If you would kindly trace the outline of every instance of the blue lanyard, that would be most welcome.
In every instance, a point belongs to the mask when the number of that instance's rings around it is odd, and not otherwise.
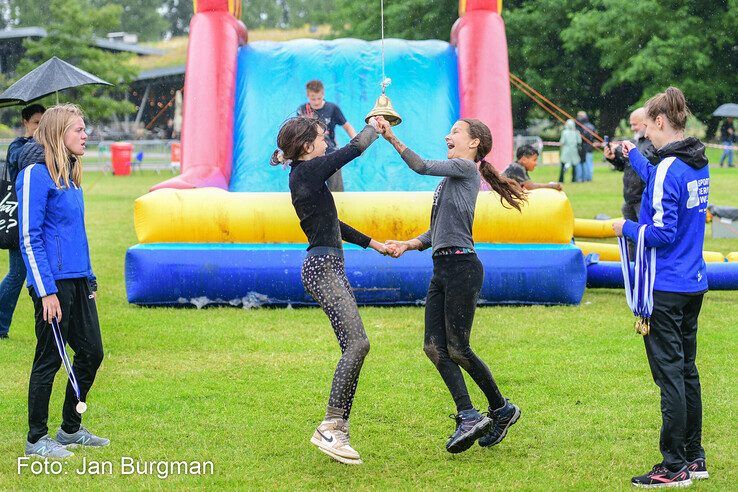
[[[52,317],[52,329],[57,349],[61,358],[69,379],[78,401],[76,408],[77,412],[81,414],[85,412],[87,407],[85,402],[81,402],[81,395],[78,383],[71,363],[65,348],[66,343],[63,338],[57,317]]]
[[[626,298],[629,307],[635,316],[639,318],[636,324],[636,331],[644,335],[648,334],[649,326],[649,320],[653,311],[653,291],[655,276],[656,253],[655,248],[646,248],[645,243],[645,224],[639,228],[638,237],[635,249],[635,265],[633,278],[631,278],[629,253],[625,237],[619,237],[619,245]]]

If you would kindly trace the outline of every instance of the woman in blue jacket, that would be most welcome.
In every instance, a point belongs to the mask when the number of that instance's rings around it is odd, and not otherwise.
[[[22,168],[16,182],[19,207],[20,248],[27,270],[29,291],[34,304],[37,344],[30,378],[28,410],[29,429],[25,453],[46,458],[63,458],[73,455],[63,447],[74,445],[101,446],[109,444],[108,440],[95,436],[81,425],[81,416],[76,410],[77,396],[72,385],[68,383],[62,414],[62,424],[54,440],[47,434],[48,407],[54,378],[62,362],[56,347],[51,325],[52,319],[57,317],[63,337],[75,353],[73,367],[79,387],[80,401],[85,401],[104,356],[96,306],[96,282],[90,263],[88,243],[85,229],[83,195],[81,187],[82,165],[80,158],[85,152],[86,136],[82,112],[76,105],[64,104],[51,107],[41,119],[35,138],[37,142],[21,163]]]
[[[661,392],[662,425],[660,443],[663,460],[648,473],[632,478],[633,485],[644,487],[688,485],[692,479],[708,478],[704,450],[701,445],[702,407],[699,375],[695,364],[698,320],[704,294],[708,288],[702,252],[709,187],[709,170],[704,145],[694,137],[685,138],[684,131],[689,111],[683,93],[677,88],[669,87],[666,91],[655,96],[646,103],[646,137],[655,145],[660,162],[653,167],[631,142],[622,142],[623,148],[633,168],[646,184],[640,211],[640,223],[620,220],[613,224],[616,233],[636,243],[640,228],[645,226],[644,235],[645,248],[655,248],[655,278],[653,290],[653,310],[650,320],[650,333],[643,337],[653,378]]]

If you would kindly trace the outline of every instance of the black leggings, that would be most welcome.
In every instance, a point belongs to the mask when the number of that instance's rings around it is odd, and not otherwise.
[[[660,389],[661,397],[662,426],[660,437],[660,449],[663,456],[663,464],[673,471],[681,468],[689,461],[706,457],[701,443],[702,423],[702,403],[700,379],[696,364],[698,319],[704,295],[691,295],[658,291],[654,291],[650,334],[644,337],[644,341],[649,364],[654,381]]]
[[[72,365],[79,387],[82,401],[86,401],[87,395],[93,383],[104,354],[95,300],[91,298],[92,291],[86,279],[56,280],[57,294],[62,313],[60,328],[65,340],[75,353]],[[30,288],[35,310],[35,329],[37,341],[34,361],[30,377],[28,407],[29,432],[27,441],[34,443],[48,433],[48,409],[54,378],[62,363],[55,343],[51,325],[43,320],[43,308],[41,299]],[[68,433],[75,433],[81,425],[81,416],[75,410],[77,399],[71,383],[67,382],[66,394],[62,414],[62,429]]]
[[[343,410],[343,418],[348,420],[356,390],[360,371],[370,347],[352,290],[346,277],[343,257],[331,254],[308,256],[302,265],[302,281],[305,288],[327,314],[338,341],[342,354],[335,371],[328,404],[329,407]]]
[[[482,390],[487,398],[491,409],[496,409],[504,406],[505,402],[488,367],[472,350],[469,344],[470,335],[476,306],[484,275],[483,268],[476,254],[434,256],[434,274],[429,287],[426,302],[424,351],[437,368],[454,399],[458,412],[473,408],[460,367],[468,373]]]

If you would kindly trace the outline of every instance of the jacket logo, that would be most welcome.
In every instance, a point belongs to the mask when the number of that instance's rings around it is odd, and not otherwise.
[[[698,194],[698,180],[694,180],[687,183],[687,188],[689,195],[689,197],[686,205],[687,209],[693,208],[698,206],[700,202]]]

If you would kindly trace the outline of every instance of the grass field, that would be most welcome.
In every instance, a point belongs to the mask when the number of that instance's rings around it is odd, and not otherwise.
[[[27,470],[16,472],[25,441],[27,384],[34,346],[31,303],[26,293],[21,296],[9,339],[0,343],[0,490],[258,489],[426,489],[471,490],[628,489],[630,476],[642,473],[659,460],[658,443],[660,420],[657,389],[651,380],[641,340],[633,333],[632,319],[620,290],[588,290],[580,307],[502,307],[478,309],[471,345],[490,366],[504,394],[520,406],[524,416],[501,445],[487,450],[476,447],[460,455],[448,455],[443,446],[452,429],[453,403],[435,369],[422,353],[422,308],[365,308],[361,310],[372,347],[363,370],[352,417],[352,441],[366,463],[359,468],[335,464],[308,442],[322,416],[338,349],[326,318],[319,309],[148,309],[127,305],[122,270],[125,250],[136,241],[132,223],[132,200],[162,178],[151,173],[123,179],[89,172],[86,176],[87,221],[93,262],[100,282],[99,306],[106,356],[89,399],[85,425],[112,440],[112,446],[101,450],[83,450],[65,464],[61,475],[34,475]],[[701,316],[698,365],[702,374],[704,406],[704,439],[711,479],[694,487],[700,490],[734,490],[738,481],[738,326],[737,292],[709,292]],[[619,216],[621,175],[597,166],[594,183],[565,185],[578,217],[590,218],[599,213]],[[213,475],[122,475],[121,456],[146,461],[211,461]],[[711,203],[737,206],[738,171],[717,168],[712,171]],[[51,402],[49,427],[54,433],[59,425],[65,375],[61,370]],[[84,459],[113,461],[113,474],[77,476]],[[706,239],[706,248],[725,252],[738,251],[738,241]],[[543,167],[533,172],[534,179],[548,181],[557,177],[558,169]],[[480,391],[470,383],[474,403],[481,407],[485,405]],[[1,254],[0,271],[7,271],[7,255]]]

